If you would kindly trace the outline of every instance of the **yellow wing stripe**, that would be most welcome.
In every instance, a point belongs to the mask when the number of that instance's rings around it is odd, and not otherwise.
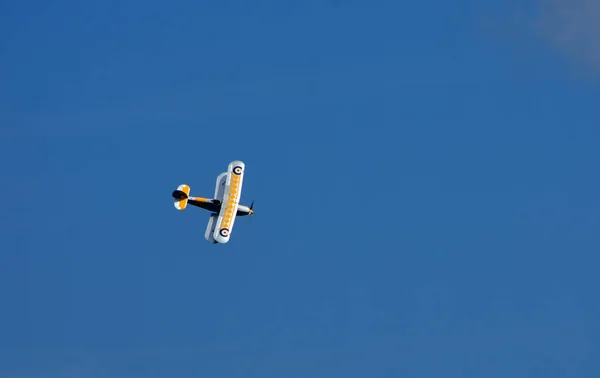
[[[228,193],[226,209],[223,219],[221,223],[221,228],[230,228],[231,221],[235,215],[233,210],[238,203],[239,199],[239,194],[241,175],[232,174],[231,176],[229,193]]]

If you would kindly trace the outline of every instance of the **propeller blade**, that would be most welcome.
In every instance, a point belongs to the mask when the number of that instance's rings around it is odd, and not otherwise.
[[[253,214],[252,208],[253,210],[254,201],[254,199],[251,203],[250,208],[249,206],[250,211],[249,218],[248,216],[249,223],[251,223],[251,219]]]

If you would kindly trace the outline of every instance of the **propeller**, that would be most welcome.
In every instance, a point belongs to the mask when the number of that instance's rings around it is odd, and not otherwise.
[[[249,220],[249,224],[251,221],[251,216],[252,216],[254,212],[253,211],[254,199],[251,203],[251,204],[249,208],[250,209],[250,213],[248,214]]]

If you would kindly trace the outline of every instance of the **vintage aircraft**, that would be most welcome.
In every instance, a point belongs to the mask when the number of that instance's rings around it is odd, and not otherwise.
[[[185,184],[180,185],[171,195],[175,198],[174,207],[179,210],[184,210],[188,204],[202,208],[211,212],[204,237],[211,243],[226,243],[229,241],[236,216],[244,216],[253,214],[253,209],[254,200],[249,207],[239,204],[245,169],[245,165],[242,161],[236,160],[229,164],[227,171],[217,176],[215,191],[213,199],[189,196],[191,187]]]

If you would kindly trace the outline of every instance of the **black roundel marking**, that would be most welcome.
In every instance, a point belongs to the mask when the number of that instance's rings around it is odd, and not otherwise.
[[[220,236],[227,237],[229,233],[229,229],[225,228],[224,228],[219,231]]]
[[[234,174],[239,175],[242,173],[242,168],[241,166],[237,166],[235,167],[234,167],[232,171],[233,171]]]

